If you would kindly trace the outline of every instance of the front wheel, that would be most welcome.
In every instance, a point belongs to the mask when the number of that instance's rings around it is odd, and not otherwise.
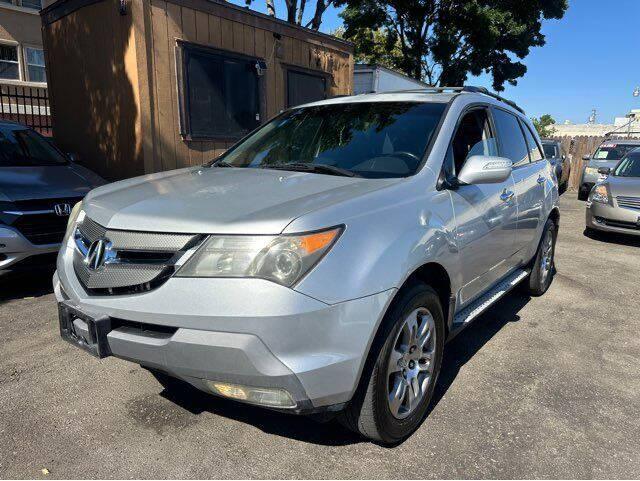
[[[527,292],[533,296],[539,296],[545,293],[549,287],[553,279],[555,267],[555,247],[557,235],[557,228],[555,223],[549,218],[545,226],[539,246],[531,267],[531,271],[524,285]]]
[[[441,366],[445,335],[443,311],[439,298],[435,291],[425,284],[419,283],[405,289],[384,318],[381,335],[377,339],[377,348],[374,344],[375,360],[373,366],[365,367],[360,387],[350,404],[340,418],[347,427],[369,438],[388,444],[396,443],[406,438],[421,424],[430,403]]]

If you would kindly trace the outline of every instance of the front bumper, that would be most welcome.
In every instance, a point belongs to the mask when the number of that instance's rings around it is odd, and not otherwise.
[[[618,207],[613,199],[614,205],[598,203],[599,202],[588,202],[586,210],[586,226],[592,229],[607,232],[632,235],[640,236],[640,211]]]
[[[105,337],[111,354],[172,375],[208,392],[206,381],[217,381],[249,386],[286,389],[297,403],[294,412],[304,413],[322,410],[347,402],[355,391],[370,344],[395,290],[390,290],[362,298],[330,305],[285,287],[260,279],[206,279],[172,277],[154,290],[141,294],[117,296],[89,296],[74,275],[70,250],[67,246],[58,259],[58,269],[54,277],[54,290],[58,302],[63,302],[86,314],[97,318],[105,316],[115,320],[114,327]],[[87,328],[79,321],[76,325],[81,332]]]
[[[61,244],[34,245],[16,230],[8,226],[0,226],[0,273],[19,268],[22,262],[33,256],[37,256],[41,255],[48,259],[52,256],[47,256],[47,254],[57,253]]]

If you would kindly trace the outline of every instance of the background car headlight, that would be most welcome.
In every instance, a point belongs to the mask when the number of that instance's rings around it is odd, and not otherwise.
[[[593,189],[591,195],[591,202],[597,202],[607,204],[609,203],[608,191],[606,185],[602,184],[597,184]]]
[[[597,176],[598,174],[598,169],[593,167],[587,167],[585,170],[585,174],[588,175],[593,176]]]
[[[82,222],[84,218],[85,214],[82,208],[82,201],[75,204],[69,216],[66,229],[65,235],[63,239],[62,246],[66,245],[69,239],[78,223]]]
[[[241,235],[211,236],[181,268],[175,275],[181,277],[239,277],[262,278],[273,281],[285,286],[291,286],[309,271],[333,245],[343,230],[338,227],[318,232],[295,235],[265,236],[247,236]]]

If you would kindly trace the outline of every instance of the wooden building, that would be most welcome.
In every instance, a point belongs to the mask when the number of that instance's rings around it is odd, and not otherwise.
[[[59,0],[42,11],[43,35],[55,140],[64,150],[77,154],[81,162],[109,179],[119,179],[136,175],[200,164],[218,155],[251,130],[287,107],[322,98],[351,93],[353,73],[352,45],[337,38],[292,25],[265,15],[218,0]]]

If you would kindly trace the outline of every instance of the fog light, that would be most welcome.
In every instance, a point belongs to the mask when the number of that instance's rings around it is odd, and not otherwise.
[[[296,405],[291,396],[286,390],[277,388],[261,388],[238,385],[206,380],[208,386],[214,393],[228,398],[245,401],[251,403],[268,406],[284,408],[294,408]]]

